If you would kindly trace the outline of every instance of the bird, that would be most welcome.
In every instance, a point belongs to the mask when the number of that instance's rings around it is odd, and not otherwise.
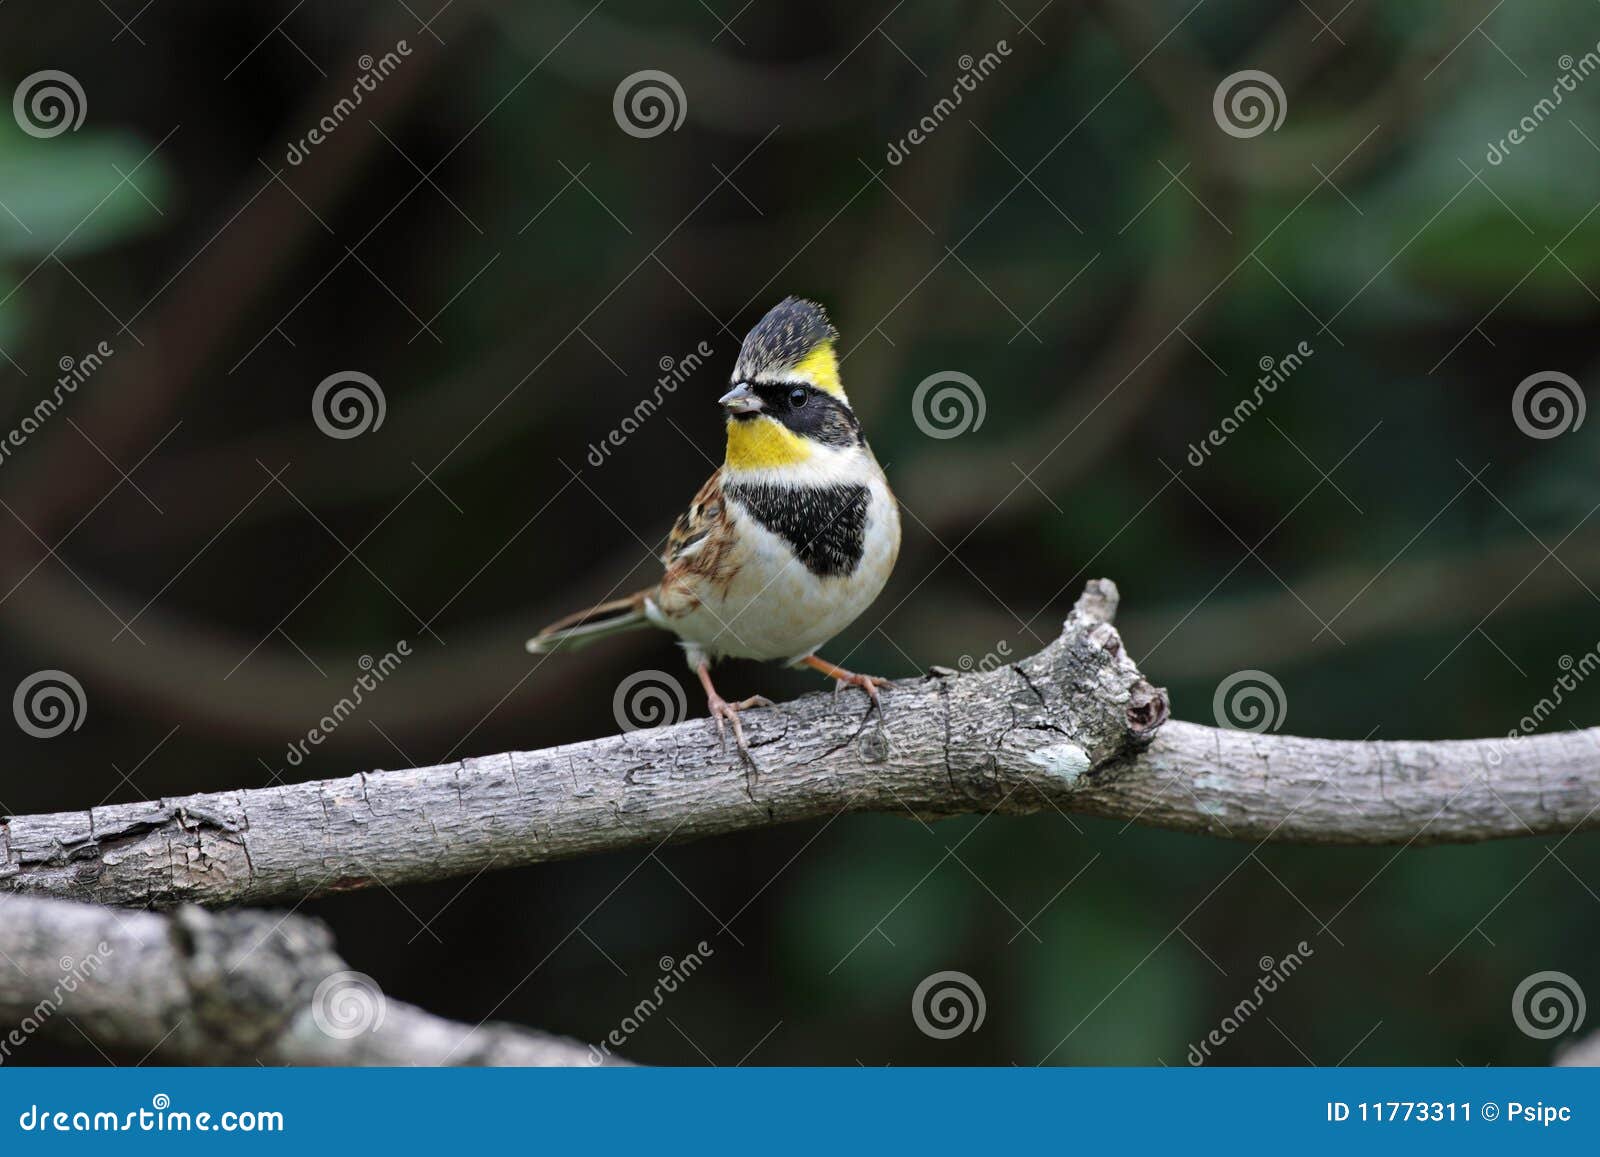
[[[809,667],[834,680],[835,695],[848,686],[862,689],[882,719],[880,691],[890,680],[844,669],[816,653],[867,609],[882,591],[898,558],[901,536],[898,503],[851,407],[840,377],[837,330],[817,302],[790,296],[769,310],[746,335],[735,361],[728,391],[717,400],[725,413],[726,456],[672,527],[660,558],[665,571],[656,585],[562,617],[526,641],[529,653],[545,654],[637,628],[658,627],[676,635],[703,690],[722,745],[730,727],[742,755],[750,757],[739,712],[773,703],[762,695],[731,702],[718,693],[709,671],[723,657],[783,662],[792,667]]]

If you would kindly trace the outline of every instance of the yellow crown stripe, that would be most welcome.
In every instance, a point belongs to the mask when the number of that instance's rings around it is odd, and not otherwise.
[[[793,367],[794,374],[805,379],[809,383],[845,401],[845,394],[840,378],[838,361],[832,341],[825,341],[820,343],[804,358]]]

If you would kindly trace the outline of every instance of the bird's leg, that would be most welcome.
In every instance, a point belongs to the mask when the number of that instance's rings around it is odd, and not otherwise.
[[[738,712],[744,709],[773,705],[771,700],[763,696],[752,696],[737,702],[728,702],[716,690],[709,675],[709,663],[702,661],[696,665],[695,669],[706,695],[711,716],[715,723],[721,747],[725,750],[725,720],[731,724],[739,750],[746,759],[754,762],[744,737]]]
[[[854,686],[862,688],[867,694],[873,707],[877,708],[881,716],[882,706],[877,687],[891,685],[891,681],[882,677],[854,673],[814,655],[803,658],[802,663],[835,680],[835,692],[846,686]]]

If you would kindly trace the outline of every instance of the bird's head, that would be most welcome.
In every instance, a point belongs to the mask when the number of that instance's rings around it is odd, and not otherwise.
[[[744,339],[731,380],[732,387],[719,401],[728,413],[727,468],[736,471],[759,471],[794,465],[811,458],[820,448],[842,450],[863,445],[860,429],[841,384],[835,344],[839,336],[820,304],[789,296],[767,313]]]

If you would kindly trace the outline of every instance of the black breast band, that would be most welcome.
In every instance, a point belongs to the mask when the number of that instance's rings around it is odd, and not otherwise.
[[[725,494],[736,501],[755,521],[787,542],[807,569],[820,576],[853,574],[862,557],[870,490],[863,484],[838,484],[821,486],[725,485]]]

